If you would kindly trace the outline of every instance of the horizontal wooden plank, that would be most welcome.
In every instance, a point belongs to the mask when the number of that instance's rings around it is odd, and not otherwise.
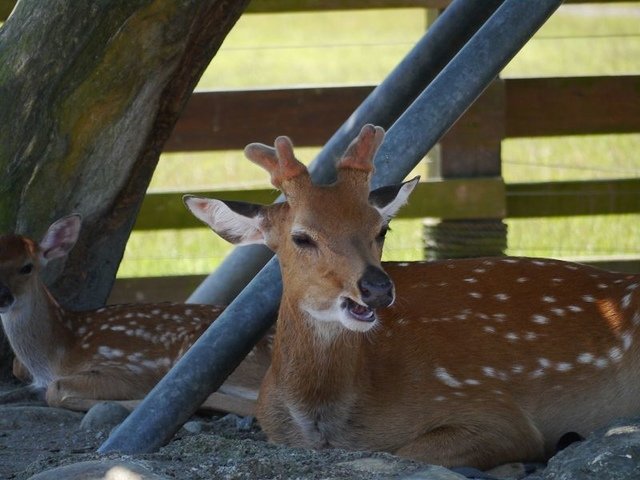
[[[245,13],[271,13],[304,12],[330,10],[378,9],[382,8],[386,9],[393,8],[436,8],[438,9],[445,8],[452,0],[252,0]]]
[[[361,9],[382,8],[410,8],[410,7],[443,9],[450,4],[452,0],[252,0],[246,11],[248,13],[276,13],[310,11],[335,10]],[[565,3],[612,3],[620,0],[565,0]]]
[[[118,278],[115,283],[106,304],[147,303],[153,303],[169,301],[172,302],[184,302],[195,289],[204,279],[205,275],[181,275],[177,276],[134,278]]]
[[[607,214],[640,213],[640,179],[622,179],[614,180],[570,181],[534,183],[508,184],[506,189],[507,193],[507,217],[512,218],[563,216]]]
[[[249,143],[259,141],[271,145],[277,136],[287,134],[298,146],[323,145],[371,91],[373,86],[360,87],[333,87],[199,92],[193,94],[176,125],[172,135],[165,146],[165,151],[184,151],[241,149]]]
[[[459,179],[443,181],[429,181],[420,183],[412,195],[412,201],[399,212],[398,218],[431,217],[445,217],[450,219],[467,218],[499,218],[505,215],[504,198],[504,184],[500,178],[485,178],[481,179]],[[183,205],[181,193],[150,193],[145,198],[136,222],[134,229],[139,230],[174,229],[199,227],[203,225]],[[255,189],[253,190],[228,190],[197,192],[195,194],[200,196],[230,200],[237,200],[265,204],[272,203],[279,194],[275,189]]]
[[[453,0],[252,0],[245,12],[250,13],[272,13],[307,12],[329,10],[341,10],[393,8],[430,8],[443,9]],[[0,22],[6,20],[18,0],[2,0],[0,4]],[[611,3],[617,2],[621,0],[565,0],[565,3]]]
[[[541,182],[504,185],[500,178],[434,180],[419,183],[412,197],[412,201],[399,212],[398,218],[414,218],[431,217],[453,219],[493,218],[516,218],[558,216],[633,213],[640,213],[640,179]],[[176,229],[200,227],[201,223],[187,211],[182,202],[182,193],[169,192],[165,193],[151,193],[146,196],[134,227],[137,230]],[[195,192],[199,196],[264,204],[272,203],[279,193],[273,189],[254,189],[250,190],[224,190]]]
[[[587,77],[512,79],[505,81],[506,95],[506,137],[524,137],[587,134],[599,134],[640,132],[640,76],[621,76],[617,77]]]
[[[184,151],[241,149],[250,142],[257,141],[270,144],[278,135],[287,134],[300,146],[322,146],[369,94],[374,86],[351,86],[347,87],[331,87],[197,92],[191,97],[164,151]],[[640,76],[588,77],[513,79],[505,79],[505,133],[507,137],[640,132]],[[460,121],[472,124],[474,110],[470,109]],[[479,101],[481,105],[491,105],[492,102]]]

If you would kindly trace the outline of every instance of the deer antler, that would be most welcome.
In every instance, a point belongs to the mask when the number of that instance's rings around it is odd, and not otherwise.
[[[336,168],[343,169],[351,169],[363,171],[368,173],[373,172],[374,168],[373,161],[374,156],[382,142],[384,138],[385,133],[382,127],[365,124],[362,128],[359,134],[351,143],[338,163]]]
[[[270,173],[272,185],[284,192],[283,187],[284,183],[289,182],[298,177],[308,178],[308,171],[305,165],[296,159],[293,150],[293,145],[290,139],[285,136],[281,136],[276,139],[274,144],[275,148],[259,143],[252,143],[247,146],[244,151],[246,157],[250,160],[262,167]]]

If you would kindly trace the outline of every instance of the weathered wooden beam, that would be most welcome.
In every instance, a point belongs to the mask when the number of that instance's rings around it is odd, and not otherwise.
[[[419,183],[411,198],[411,202],[400,210],[397,218],[418,218],[429,217],[453,219],[469,218],[473,219],[509,217],[514,218],[579,215],[634,213],[640,212],[640,179],[633,179],[520,183],[504,185],[499,178],[479,178],[475,179],[454,179],[443,181],[436,180]],[[181,201],[182,193],[149,193],[144,201],[134,229],[141,230],[178,229],[199,227],[203,226],[189,214]],[[278,192],[272,189],[202,191],[196,193],[208,197],[268,204],[276,199]],[[503,195],[506,195],[506,208],[503,204]]]
[[[640,76],[622,76],[620,77],[592,77],[513,79],[506,81],[507,110],[506,115],[506,137],[525,137],[563,135],[598,134],[640,132]]]
[[[246,144],[257,141],[269,144],[279,135],[285,134],[291,137],[297,146],[322,145],[370,93],[374,86],[360,87],[332,87],[226,91],[214,92],[196,92],[190,99],[165,147],[165,151],[184,151],[242,149]]]
[[[405,8],[433,8],[440,9],[444,8],[450,4],[452,0],[252,0],[247,10],[247,13],[276,13],[299,12],[309,12],[331,10],[347,10]]]
[[[397,218],[441,217],[453,219],[460,218],[492,218],[504,216],[505,211],[503,199],[505,194],[503,181],[498,178],[483,178],[481,179],[459,179],[444,181],[429,181],[419,183],[412,195],[412,201],[400,210]],[[146,196],[134,228],[140,230],[175,229],[202,227],[202,223],[187,211],[181,200],[182,193],[154,193]],[[271,189],[198,191],[197,196],[267,204],[272,203],[277,197],[278,191]]]
[[[353,86],[349,87],[325,87],[213,92],[197,92],[192,96],[165,147],[165,151],[183,151],[241,149],[248,143],[255,141],[270,142],[278,135],[287,134],[300,146],[322,145],[372,90],[373,86]],[[505,79],[505,133],[507,137],[609,133],[640,132],[640,76],[586,77],[519,79]],[[474,125],[478,110],[471,109],[458,121],[464,125]],[[491,105],[482,96],[477,105]]]
[[[611,214],[634,213],[640,212],[640,179],[621,179],[613,180],[569,181],[513,184],[507,185],[507,217],[514,218]]]
[[[450,4],[452,0],[252,0],[246,12],[251,13],[272,13],[305,12],[336,10],[347,10],[403,8],[423,8],[442,9]],[[0,5],[0,22],[6,20],[17,0],[1,0]],[[616,2],[620,0],[565,0],[565,3],[610,3]]]

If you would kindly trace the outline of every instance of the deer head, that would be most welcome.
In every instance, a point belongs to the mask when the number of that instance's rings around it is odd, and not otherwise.
[[[0,313],[6,313],[12,308],[20,305],[25,293],[34,291],[33,284],[39,281],[39,273],[49,261],[67,255],[74,246],[79,234],[81,222],[80,215],[75,214],[64,217],[52,224],[39,244],[26,237],[12,234],[0,236]]]
[[[312,320],[320,322],[338,322],[349,330],[366,331],[375,326],[377,320],[375,309],[388,306],[394,302],[394,286],[381,267],[382,248],[390,219],[405,202],[417,183],[417,178],[401,184],[382,188],[369,192],[371,176],[374,170],[373,158],[384,137],[383,128],[365,125],[337,164],[337,182],[327,186],[313,184],[306,167],[295,157],[291,140],[285,136],[276,138],[274,148],[256,143],[246,146],[245,155],[270,173],[272,184],[284,193],[287,202],[268,206],[186,196],[185,203],[194,215],[207,224],[222,237],[235,244],[263,243],[277,253],[281,266],[284,287],[283,304],[299,310]]]

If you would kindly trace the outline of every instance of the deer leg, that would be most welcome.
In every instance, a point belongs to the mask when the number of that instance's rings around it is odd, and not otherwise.
[[[50,384],[46,392],[46,401],[50,406],[75,409],[74,405],[78,405],[78,400],[133,400],[143,398],[161,377],[161,375],[151,377],[142,375],[134,375],[130,371],[113,368],[96,368],[60,378]]]
[[[450,425],[445,425],[423,435],[395,452],[399,456],[412,458],[449,467],[472,467],[484,469],[500,464],[523,461],[542,461],[545,457],[543,436],[525,414],[513,408],[506,408],[501,408],[476,414],[471,418],[465,418],[464,414],[457,416]]]
[[[28,370],[20,360],[16,357],[14,357],[12,365],[12,372],[15,377],[24,383],[28,383],[32,380],[32,376]]]

